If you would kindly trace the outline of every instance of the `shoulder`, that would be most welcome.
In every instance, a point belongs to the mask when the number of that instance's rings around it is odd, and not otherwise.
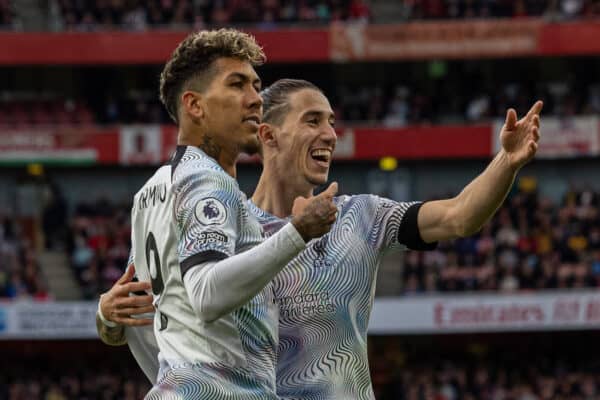
[[[146,193],[148,188],[156,186],[156,185],[165,184],[165,185],[170,184],[170,173],[171,169],[169,165],[164,165],[155,171],[155,172],[134,195],[134,199]]]
[[[333,201],[339,208],[346,209],[370,209],[378,206],[382,198],[375,195],[369,194],[359,194],[357,195],[343,195],[334,197]]]
[[[186,159],[184,155],[184,157],[174,171],[172,180],[174,189],[176,193],[187,188],[190,189],[203,185],[206,189],[219,190],[237,194],[240,190],[236,180],[225,172],[221,167],[212,160],[205,157],[198,157]]]

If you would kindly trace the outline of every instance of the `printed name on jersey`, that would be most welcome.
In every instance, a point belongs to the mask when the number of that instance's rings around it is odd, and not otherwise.
[[[201,232],[198,239],[198,243],[203,245],[213,243],[225,243],[229,242],[227,236],[219,232],[213,231],[209,231],[205,232]]]
[[[226,221],[227,217],[227,212],[225,207],[222,202],[215,198],[209,197],[210,198],[205,198],[199,201],[198,202],[195,207],[195,214],[196,218],[201,224],[206,225],[218,225],[222,224]]]
[[[164,203],[166,199],[167,195],[167,187],[165,183],[160,183],[160,184],[149,186],[142,191],[138,198],[138,203],[139,209],[143,209],[155,206],[157,202]]]

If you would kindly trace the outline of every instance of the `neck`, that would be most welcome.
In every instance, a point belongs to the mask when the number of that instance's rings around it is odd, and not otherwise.
[[[278,174],[274,172],[275,168],[270,167],[266,162],[262,173],[255,191],[252,197],[252,201],[261,209],[277,217],[284,218],[291,215],[294,200],[299,196],[308,198],[313,196],[313,186],[308,186],[300,187],[300,185],[295,185],[291,182],[287,181]]]
[[[208,134],[198,135],[194,137],[184,134],[180,129],[178,136],[178,145],[186,145],[195,146],[201,149],[206,154],[214,159],[224,170],[228,174],[234,178],[237,176],[236,163],[239,153],[236,149],[227,149],[216,142],[213,137],[209,136]]]

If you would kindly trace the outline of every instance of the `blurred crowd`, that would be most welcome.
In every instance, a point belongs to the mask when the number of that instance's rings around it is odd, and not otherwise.
[[[89,31],[122,28],[132,30],[145,30],[150,28],[185,29],[201,29],[207,26],[250,25],[265,29],[274,28],[278,24],[310,24],[358,18],[369,19],[369,9],[364,0],[222,0],[218,1],[202,0],[151,0],[147,1],[135,0],[90,0],[84,1],[58,0],[64,26],[66,30]]]
[[[416,362],[408,364],[399,363],[392,359],[393,355],[388,355],[384,352],[372,361],[371,371],[376,399],[381,400],[550,400],[558,399],[581,400],[595,400],[600,398],[600,371],[597,366],[584,363],[577,365],[570,365],[562,360],[552,359],[550,355],[547,360],[521,358],[508,362],[489,360],[470,363],[463,361],[438,360],[427,362]]]
[[[578,288],[600,286],[600,194],[589,189],[570,190],[559,205],[538,195],[535,179],[526,177],[519,180],[518,191],[508,198],[505,204],[479,234],[450,242],[442,242],[434,252],[410,252],[406,254],[403,276],[403,293],[409,295],[424,293],[466,291],[505,291]]]
[[[35,250],[31,242],[23,233],[14,217],[7,213],[0,212],[0,298],[6,298],[16,300],[28,299],[45,300],[49,299],[49,295],[46,280],[40,268]]]
[[[43,5],[49,9],[40,11],[54,16],[55,21],[49,25],[72,31],[90,31],[114,29],[140,30],[155,29],[200,29],[206,27],[230,25],[240,25],[268,29],[290,24],[313,25],[348,20],[379,22],[372,8],[377,6],[368,0],[148,0],[53,0]],[[552,20],[567,20],[600,16],[600,1],[595,0],[402,0],[388,2],[394,5],[394,18],[405,20],[542,17]],[[17,29],[18,24],[14,16],[17,3],[13,0],[0,0],[0,29]],[[379,15],[389,23],[389,16],[383,10]]]
[[[71,222],[71,229],[68,248],[71,259],[72,268],[83,290],[84,299],[95,299],[99,294],[108,290],[121,275],[128,261],[130,245],[130,206],[116,205],[105,199],[100,198],[94,204],[78,204]]]
[[[420,86],[413,84],[399,85],[395,87],[373,86],[342,86],[337,88],[334,98],[337,119],[344,121],[377,123],[392,127],[426,123],[442,123],[481,122],[496,118],[504,118],[509,107],[514,107],[520,113],[526,112],[531,105],[531,99],[544,99],[544,116],[566,117],[583,114],[591,115],[600,113],[600,82],[582,86],[573,79],[565,79],[559,82],[541,82],[532,88],[530,82],[492,83],[476,74],[470,75],[466,70],[462,75],[464,80],[446,78],[444,63],[434,62],[431,66],[430,78],[426,85]],[[476,81],[480,84],[474,87],[459,86],[465,81]]]
[[[72,360],[66,355],[68,362],[51,361],[40,356],[34,358],[24,357],[9,363],[4,361],[5,370],[0,378],[0,399],[9,400],[141,400],[152,386],[127,354],[121,352],[122,356],[120,360],[113,356],[100,359],[95,358],[93,363],[88,362],[84,355],[78,359]]]
[[[544,82],[532,87],[526,82],[500,83],[493,84],[487,80],[475,77],[469,78],[482,83],[474,88],[460,87],[461,81],[450,77],[434,75],[425,84],[413,83],[395,86],[391,85],[363,86],[341,85],[329,93],[337,118],[341,123],[383,125],[389,127],[399,127],[418,124],[442,124],[486,122],[496,118],[504,118],[507,108],[514,107],[520,113],[527,112],[532,98],[544,100],[544,115],[564,118],[576,115],[597,115],[600,111],[600,82],[584,82],[573,77],[559,82]],[[146,96],[136,93],[119,97],[109,95],[94,108],[87,105],[86,101],[52,96],[29,96],[22,92],[18,98],[15,94],[5,93],[4,100],[0,99],[0,126],[21,128],[34,125],[76,125],[134,123],[171,123],[167,113],[154,94]]]
[[[441,357],[433,358],[428,354],[408,360],[405,353],[396,349],[394,345],[376,346],[379,351],[371,351],[370,358],[372,381],[377,400],[553,400],[557,399],[580,400],[595,400],[600,398],[600,370],[597,363],[583,358],[572,360],[551,354],[544,357],[533,357],[529,359],[512,355],[481,357]],[[60,364],[60,368],[45,361],[25,359],[14,360],[7,372],[0,379],[0,398],[8,400],[65,400],[69,399],[90,400],[141,400],[150,388],[150,384],[127,354],[120,352],[121,358],[94,360],[93,365],[80,360]],[[107,354],[116,354],[114,348]]]
[[[252,25],[264,29],[274,28],[279,24],[320,24],[345,20],[378,21],[373,19],[369,0],[242,0],[153,0],[149,1],[131,0],[89,0],[85,1],[65,0],[58,0],[65,29],[86,31],[119,27],[134,30],[143,30],[154,27],[176,29],[203,28],[207,26],[242,25]],[[398,8],[400,18],[407,20],[434,19],[503,18],[517,18],[537,16],[563,20],[600,15],[600,2],[594,0],[407,0],[393,2]]]
[[[11,5],[11,0],[0,0],[0,31],[4,30],[8,30],[13,28],[13,11]]]
[[[87,106],[85,102],[81,100],[76,100],[54,96],[48,96],[36,93],[20,93],[18,94],[5,92],[0,98],[0,127],[8,127],[21,128],[34,125],[82,125],[96,123],[97,119],[94,114]]]
[[[405,0],[400,2],[405,11],[406,18],[413,19],[459,19],[482,18],[508,18],[541,17],[564,20],[585,17],[590,17],[600,15],[600,3],[596,0]]]
[[[568,191],[560,205],[538,195],[535,178],[523,177],[518,182],[505,204],[481,231],[472,237],[439,243],[437,250],[426,252],[405,252],[403,258],[402,295],[413,295],[425,293],[468,291],[499,291],[503,292],[548,289],[568,289],[600,286],[600,193],[588,189]],[[49,248],[66,249],[74,274],[81,286],[84,298],[91,299],[110,288],[120,276],[128,261],[130,242],[130,205],[115,204],[106,199],[101,198],[92,203],[77,205],[71,218],[66,216],[64,199],[50,203],[44,214],[43,226],[47,237],[55,241],[46,243]],[[11,220],[5,218],[1,234],[0,250],[4,256],[0,257],[0,297],[16,297],[26,295],[42,298],[48,296],[33,250],[26,240],[19,240]],[[65,219],[70,221],[68,225],[63,224]]]

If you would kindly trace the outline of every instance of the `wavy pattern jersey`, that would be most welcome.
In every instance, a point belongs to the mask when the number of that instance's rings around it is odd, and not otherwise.
[[[263,241],[262,229],[254,217],[249,214],[245,197],[234,180],[211,158],[197,148],[183,146],[178,149],[171,166],[161,167],[136,195],[132,212],[132,238],[133,256],[138,277],[141,281],[151,281],[157,310],[154,319],[154,331],[160,352],[159,357],[160,369],[158,383],[148,395],[149,399],[275,399],[275,355],[277,335],[277,311],[271,284],[248,303],[229,314],[211,323],[200,321],[191,305],[183,282],[183,276],[187,270],[206,261],[218,260],[244,251]]]
[[[282,399],[324,400],[339,399],[374,399],[367,359],[367,327],[373,303],[377,270],[384,253],[388,249],[429,248],[420,238],[415,218],[422,203],[399,203],[372,195],[336,196],[335,201],[338,208],[338,218],[328,234],[311,242],[273,281],[279,312],[279,341],[277,367],[277,396]],[[271,235],[287,222],[263,211],[250,202],[250,211],[256,215],[267,235]]]

